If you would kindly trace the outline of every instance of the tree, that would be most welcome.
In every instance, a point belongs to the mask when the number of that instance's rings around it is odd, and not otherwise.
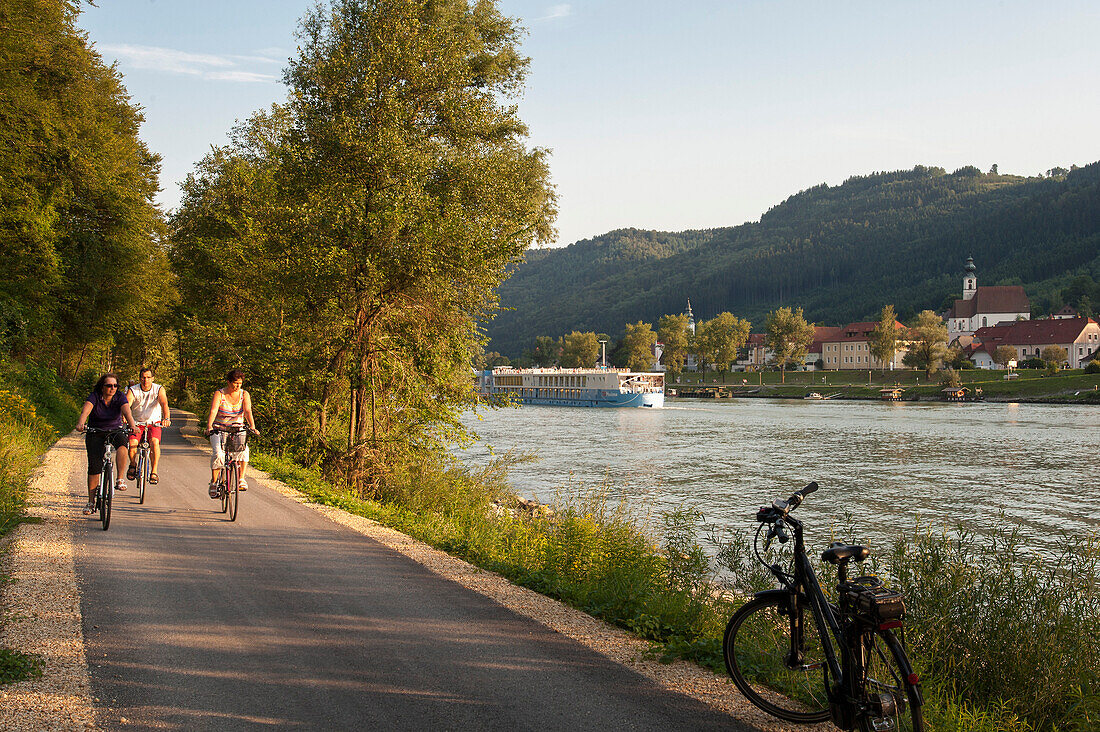
[[[526,147],[527,131],[510,100],[521,92],[528,61],[518,53],[519,30],[491,1],[333,0],[311,9],[300,25],[299,52],[285,72],[290,102],[244,129],[250,144],[214,153],[214,176],[197,177],[176,223],[204,225],[180,232],[196,268],[216,268],[222,252],[248,251],[260,301],[248,304],[270,320],[228,320],[226,342],[251,341],[250,356],[269,355],[271,370],[285,375],[271,401],[314,411],[309,457],[366,495],[383,495],[424,462],[440,459],[445,443],[460,433],[459,416],[471,397],[469,369],[484,340],[480,326],[496,312],[496,289],[530,244],[551,239],[555,202],[544,150]],[[212,192],[236,187],[240,194],[225,200]],[[217,314],[222,303],[213,303],[207,317]],[[318,376],[315,388],[304,383]]]
[[[1043,348],[1041,352],[1041,357],[1046,366],[1049,373],[1055,371],[1068,361],[1068,354],[1065,348],[1057,345],[1051,345]]]
[[[1003,368],[1009,368],[1009,364],[1013,362],[1017,359],[1017,352],[1014,347],[1006,345],[1001,345],[996,347],[992,355],[992,360]]]
[[[699,344],[697,348],[701,350],[705,359],[719,371],[726,372],[736,360],[740,349],[747,341],[750,329],[750,323],[724,311],[711,320],[702,323],[697,333]]]
[[[767,316],[765,327],[765,346],[773,352],[773,364],[778,365],[782,373],[781,380],[785,384],[785,371],[788,364],[799,364],[803,363],[814,336],[814,327],[804,319],[802,307],[794,311],[787,307],[781,307]]]
[[[132,105],[116,68],[105,65],[78,27],[79,3],[66,0],[28,0],[0,6],[0,187],[0,322],[0,346],[20,348],[55,361],[60,374],[69,376],[88,364],[94,351],[103,365],[115,365],[116,347],[136,336],[154,337],[144,326],[164,312],[172,295],[172,283],[164,252],[158,246],[164,223],[152,200],[158,189],[159,160],[139,138],[141,111]]]
[[[592,368],[599,357],[599,345],[596,334],[592,332],[582,332],[574,331],[562,338],[562,349],[560,365],[566,368]]]
[[[653,363],[653,350],[657,340],[657,334],[653,331],[650,323],[639,321],[633,324],[626,324],[622,345],[625,352],[627,368],[634,371],[648,371],[652,369]]]
[[[939,315],[930,310],[924,310],[919,314],[910,327],[912,341],[903,362],[907,366],[924,370],[927,378],[941,368],[947,351],[948,330]]]
[[[677,380],[682,372],[688,351],[689,344],[688,317],[683,314],[678,315],[664,315],[658,320],[657,339],[662,345],[663,361],[666,371],[673,380]]]
[[[870,355],[880,362],[883,374],[892,362],[898,350],[899,337],[897,320],[893,305],[886,305],[882,309],[879,320],[871,334],[869,344]]]
[[[551,367],[558,364],[562,354],[562,344],[560,339],[555,339],[548,336],[537,336],[534,348],[532,352],[532,356],[536,367]]]

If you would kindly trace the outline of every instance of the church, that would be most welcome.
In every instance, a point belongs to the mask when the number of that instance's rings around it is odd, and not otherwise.
[[[948,326],[949,342],[961,336],[971,336],[977,329],[1003,323],[1030,319],[1030,303],[1022,285],[978,287],[975,266],[972,257],[968,257],[964,272],[962,298],[955,300],[953,307],[943,316]]]

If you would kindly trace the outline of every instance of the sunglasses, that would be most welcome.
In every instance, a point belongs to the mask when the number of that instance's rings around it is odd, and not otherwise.
[[[116,383],[108,383],[103,385],[106,388],[117,388],[119,385]]]

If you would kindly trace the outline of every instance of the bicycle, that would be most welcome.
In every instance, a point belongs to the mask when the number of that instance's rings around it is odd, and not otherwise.
[[[847,578],[850,561],[862,562],[871,555],[868,547],[834,541],[822,554],[823,561],[838,567],[837,604],[827,600],[804,548],[803,523],[789,514],[819,487],[813,482],[784,500],[777,499],[758,511],[754,548],[755,556],[775,577],[782,588],[759,592],[731,617],[723,637],[723,651],[727,669],[735,685],[755,706],[778,718],[797,723],[813,723],[831,720],[842,730],[866,732],[921,732],[924,728],[922,712],[923,700],[919,678],[912,670],[904,648],[893,631],[903,629],[904,599],[900,593],[887,589],[877,577]],[[791,573],[779,562],[769,563],[759,548],[765,526],[764,549],[765,555],[775,539],[787,544],[793,529],[794,541]]]
[[[221,501],[221,513],[229,513],[230,521],[235,521],[238,513],[240,470],[239,456],[247,446],[247,439],[250,429],[243,425],[234,425],[227,429],[215,428],[210,433],[219,433],[227,435],[224,447],[224,466],[215,488]]]
[[[115,486],[114,457],[115,448],[112,444],[110,438],[114,433],[121,433],[127,437],[131,432],[127,426],[108,430],[87,426],[84,428],[85,434],[105,434],[103,467],[96,493],[94,505],[94,510],[99,512],[101,522],[104,531],[108,530],[110,524],[112,503]]]
[[[139,504],[144,504],[145,492],[151,470],[151,452],[152,448],[149,438],[149,429],[141,430],[142,435],[137,447],[137,453],[135,461],[136,475],[136,482]],[[153,423],[142,423],[146,425],[161,425],[160,421]]]

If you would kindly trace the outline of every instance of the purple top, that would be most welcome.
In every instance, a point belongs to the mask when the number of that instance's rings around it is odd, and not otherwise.
[[[117,390],[110,404],[106,403],[101,395],[93,391],[84,401],[94,404],[88,418],[88,425],[98,429],[108,430],[120,428],[124,422],[121,411],[123,406],[127,404],[127,398],[121,390]]]

